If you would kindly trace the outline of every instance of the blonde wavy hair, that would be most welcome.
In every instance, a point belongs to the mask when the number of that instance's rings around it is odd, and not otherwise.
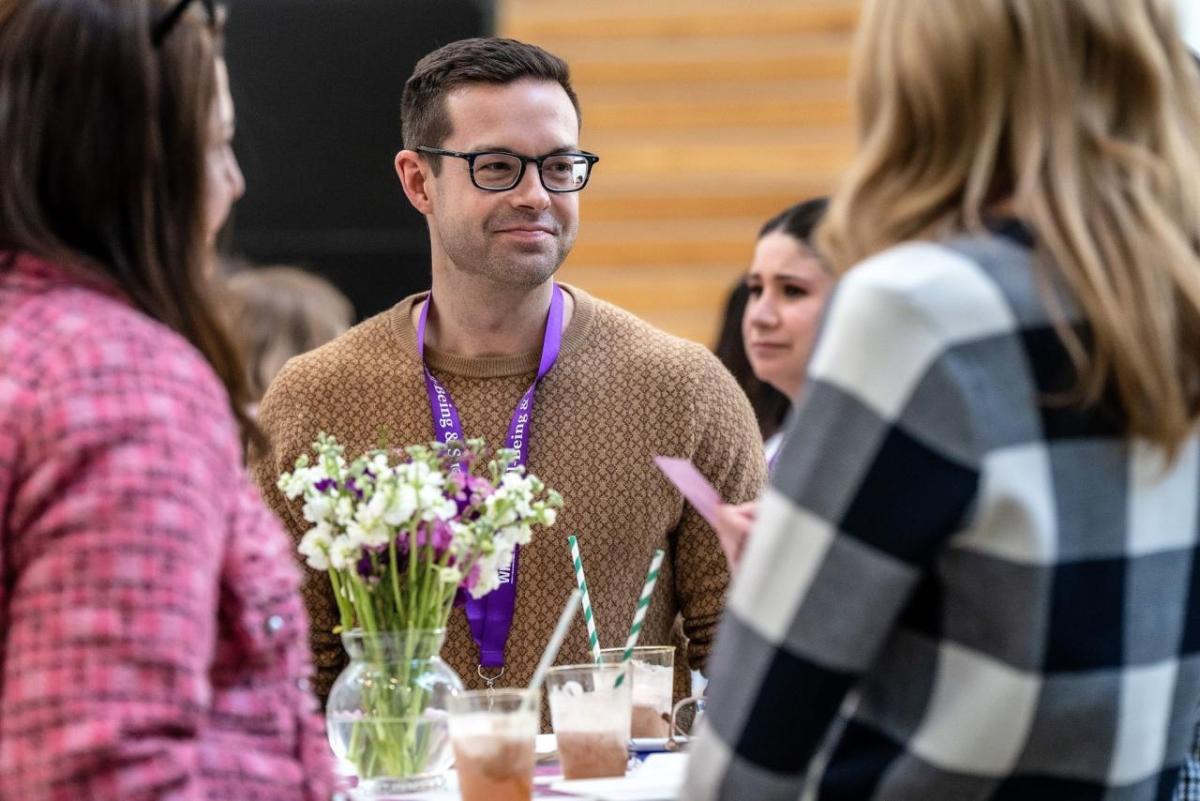
[[[1200,413],[1200,71],[1180,37],[1169,0],[866,0],[855,55],[853,77],[860,148],[832,201],[817,241],[822,253],[839,273],[874,253],[906,240],[935,239],[980,228],[986,214],[1016,215],[1035,232],[1042,275],[1069,290],[1087,321],[1086,344],[1059,313],[1058,331],[1077,368],[1078,384],[1066,401],[1088,407],[1114,390],[1126,417],[1128,433],[1162,445],[1173,455],[1194,428]],[[1062,312],[1046,292],[1051,311]]]

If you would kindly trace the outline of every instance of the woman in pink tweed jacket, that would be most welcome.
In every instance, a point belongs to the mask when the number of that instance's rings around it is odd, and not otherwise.
[[[220,115],[229,105],[218,67],[215,10],[206,3],[112,0],[0,1],[0,801],[148,800],[328,801],[331,789],[327,744],[308,687],[307,625],[289,542],[246,480],[238,435],[254,436],[254,426],[240,411],[246,380],[203,292],[208,233],[241,188]]]

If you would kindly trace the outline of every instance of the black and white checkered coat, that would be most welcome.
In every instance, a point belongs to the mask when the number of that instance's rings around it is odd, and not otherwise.
[[[1170,801],[1188,747],[1200,692],[1200,566],[1195,565],[1200,519],[1200,447],[1191,439],[1171,465],[1149,444],[1124,437],[1113,404],[1086,412],[1047,399],[1071,387],[1075,375],[1038,290],[1028,237],[1011,226],[1005,234],[897,246],[848,272],[831,301],[801,404],[775,467],[711,662],[709,728],[693,747],[688,783],[680,798],[755,801],[802,798],[952,801],[999,799],[1018,801]]]

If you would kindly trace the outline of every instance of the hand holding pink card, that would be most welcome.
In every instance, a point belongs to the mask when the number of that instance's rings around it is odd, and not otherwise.
[[[689,460],[655,455],[654,461],[667,477],[710,525],[717,527],[717,509],[723,502],[717,491]]]

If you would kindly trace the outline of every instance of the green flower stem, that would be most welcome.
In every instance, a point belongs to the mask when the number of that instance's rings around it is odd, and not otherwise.
[[[394,605],[395,610],[403,608],[399,583],[399,575],[397,549],[395,538],[392,538],[389,543],[389,551],[390,583],[392,590]]]
[[[353,608],[343,588],[343,583],[338,570],[330,569],[328,573],[332,586],[334,595],[338,608],[340,622],[342,630],[348,630],[354,626]]]

